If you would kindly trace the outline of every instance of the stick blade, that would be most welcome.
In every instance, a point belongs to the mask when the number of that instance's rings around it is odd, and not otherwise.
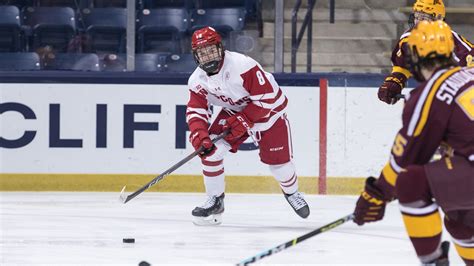
[[[120,200],[124,205],[127,201],[127,196],[125,194],[126,184],[122,189],[120,193],[119,201]]]

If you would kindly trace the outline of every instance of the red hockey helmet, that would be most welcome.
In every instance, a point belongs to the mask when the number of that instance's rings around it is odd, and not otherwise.
[[[224,57],[224,49],[222,43],[222,39],[218,32],[211,27],[205,27],[194,32],[192,36],[192,43],[191,45],[194,58],[199,67],[209,74],[213,74],[217,73],[222,65]]]

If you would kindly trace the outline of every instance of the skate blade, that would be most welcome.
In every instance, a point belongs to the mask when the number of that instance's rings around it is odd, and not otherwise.
[[[220,214],[215,214],[207,217],[199,217],[193,216],[193,224],[197,225],[198,226],[211,226],[220,225],[222,222],[222,215]]]

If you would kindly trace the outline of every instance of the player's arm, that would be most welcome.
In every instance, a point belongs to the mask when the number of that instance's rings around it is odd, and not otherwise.
[[[206,91],[198,86],[190,90],[190,97],[187,106],[186,115],[186,119],[190,132],[190,138],[189,140],[193,146],[197,151],[201,146],[205,148],[203,155],[209,155],[210,152],[212,152],[214,146],[210,138],[208,130],[208,123],[210,116],[208,103],[206,95]]]
[[[453,31],[453,37],[455,45],[454,52],[455,58],[459,61],[459,65],[462,66],[474,66],[474,44],[467,40],[466,38],[459,34]]]
[[[240,137],[253,127],[253,125],[262,119],[269,116],[274,107],[284,104],[283,108],[288,103],[280,88],[275,88],[266,76],[264,72],[257,63],[252,67],[240,75],[242,79],[242,86],[250,93],[249,97],[251,101],[247,105],[242,111],[229,118],[228,119],[227,123],[231,130],[230,134],[225,138],[229,140],[235,139]]]
[[[440,86],[439,83],[431,88],[425,88],[427,96],[416,101],[411,101],[405,106],[403,114],[403,127],[399,131],[395,138],[390,154],[390,158],[381,173],[378,179],[371,177],[368,178],[363,192],[357,203],[355,211],[355,222],[360,225],[366,222],[371,222],[383,219],[385,204],[396,197],[395,190],[395,185],[398,177],[404,170],[407,166],[415,164],[420,165],[426,164],[435,152],[442,140],[451,112],[449,106],[444,102],[437,100],[435,95]]]
[[[398,43],[394,49],[392,53],[391,61],[393,66],[391,74],[387,76],[382,84],[379,88],[378,93],[378,98],[388,104],[394,104],[400,99],[397,97],[405,86],[407,81],[411,76],[410,70],[406,69],[405,57],[404,52],[402,48],[408,37],[410,33],[406,31],[401,37]]]

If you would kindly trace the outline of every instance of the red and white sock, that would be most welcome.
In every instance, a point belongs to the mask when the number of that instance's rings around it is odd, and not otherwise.
[[[206,190],[206,194],[210,196],[219,196],[224,192],[225,188],[224,171],[224,167],[223,160],[215,161],[202,160],[202,166],[205,186]]]
[[[291,161],[289,162],[284,164],[276,165],[269,165],[270,169],[276,180],[278,180],[280,184],[280,186],[284,193],[288,194],[292,194],[298,191],[298,178],[296,174],[295,168],[293,163]]]

